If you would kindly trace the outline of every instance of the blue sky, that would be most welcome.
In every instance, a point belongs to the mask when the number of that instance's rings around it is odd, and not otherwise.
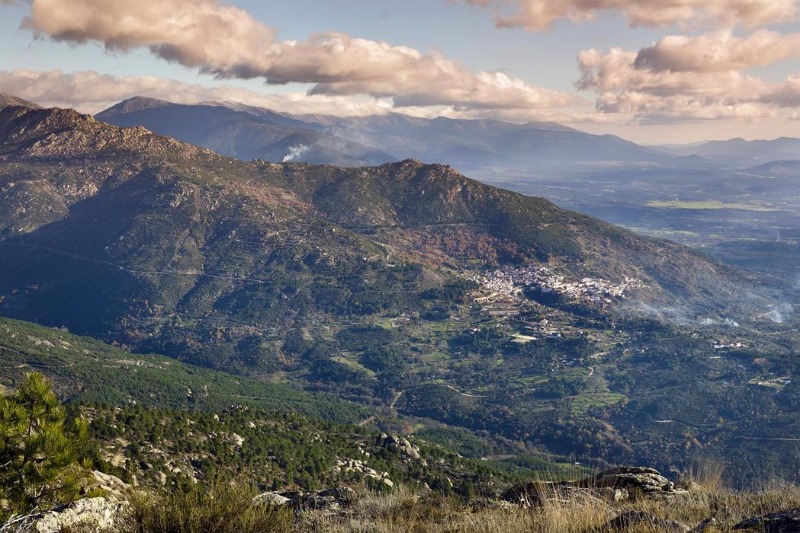
[[[137,93],[186,103],[215,100],[236,100],[295,113],[314,112],[356,115],[392,111],[418,115],[500,119],[517,121],[552,120],[595,133],[613,133],[642,143],[689,142],[710,138],[800,136],[800,29],[797,0],[301,0],[287,2],[196,0],[131,1],[127,0],[0,0],[0,90],[48,105],[70,106],[93,113]]]

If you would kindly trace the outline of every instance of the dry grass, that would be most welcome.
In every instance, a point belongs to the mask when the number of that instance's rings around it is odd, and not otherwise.
[[[738,492],[726,489],[713,469],[707,473],[710,486],[702,486],[697,482],[704,478],[698,475],[693,479],[695,489],[687,494],[665,499],[645,499],[615,504],[587,496],[580,496],[565,500],[554,495],[542,505],[529,509],[493,502],[474,503],[469,504],[435,495],[424,496],[402,489],[388,495],[364,494],[345,514],[325,516],[310,514],[299,516],[295,525],[297,531],[305,532],[360,533],[398,533],[402,532],[461,533],[475,532],[488,533],[610,533],[611,529],[605,527],[611,519],[627,511],[642,511],[658,519],[675,520],[693,528],[707,518],[715,518],[718,523],[703,530],[707,533],[731,532],[731,527],[744,519],[800,506],[800,487],[784,483],[774,483],[758,491]],[[629,533],[664,533],[661,525],[639,524],[618,531]]]
[[[236,533],[261,532],[399,533],[404,532],[437,533],[610,533],[609,521],[625,512],[638,511],[660,520],[673,520],[692,527],[709,518],[716,518],[717,524],[706,529],[704,533],[725,533],[742,520],[774,512],[800,507],[800,486],[776,481],[754,491],[733,491],[722,485],[719,468],[695,468],[683,476],[683,483],[693,488],[688,493],[660,499],[642,499],[617,503],[606,502],[587,491],[572,491],[567,498],[555,488],[542,498],[543,504],[526,509],[511,504],[488,500],[467,502],[433,493],[423,494],[401,486],[388,495],[364,491],[349,505],[335,513],[312,511],[292,515],[289,510],[252,506],[253,490],[246,486],[221,484],[178,494],[142,497],[132,502],[132,513],[120,531],[135,533],[186,533],[211,531]],[[664,533],[663,525],[641,523],[617,530],[626,533]],[[87,531],[76,526],[68,533]],[[19,531],[8,526],[4,531]]]

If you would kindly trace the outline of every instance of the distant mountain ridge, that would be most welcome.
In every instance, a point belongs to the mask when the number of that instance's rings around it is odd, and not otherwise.
[[[99,113],[96,118],[118,126],[142,125],[154,132],[213,149],[221,154],[245,160],[262,159],[278,162],[285,160],[344,166],[376,165],[410,158],[452,165],[462,170],[495,171],[506,168],[523,170],[538,164],[570,164],[592,161],[639,161],[654,162],[666,160],[665,154],[610,135],[592,135],[551,122],[516,124],[493,120],[424,119],[393,113],[372,116],[347,118],[321,115],[290,115],[250,106],[227,102],[186,106],[143,98],[132,98]]]
[[[754,163],[759,162],[767,162],[781,160],[795,160],[800,159],[800,138],[786,137],[782,137],[770,140],[746,140],[742,138],[735,138],[723,141],[709,141],[693,145],[675,147],[680,153],[697,155],[707,158],[732,158],[735,162],[746,160]]]
[[[327,118],[331,129],[344,137],[372,139],[385,149],[401,158],[411,157],[427,161],[449,164],[463,170],[474,169],[530,168],[539,165],[571,163],[585,161],[659,161],[664,159],[663,154],[611,135],[593,135],[550,122],[517,124],[493,120],[472,120],[444,118],[422,119],[398,115],[356,118]]]
[[[771,177],[794,178],[800,177],[800,160],[780,160],[778,161],[774,161],[748,169],[750,171],[759,175]]]

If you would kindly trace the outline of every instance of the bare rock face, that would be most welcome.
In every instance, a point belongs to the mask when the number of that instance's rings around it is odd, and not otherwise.
[[[733,527],[734,530],[749,530],[767,533],[800,533],[800,507],[788,510],[769,514],[760,517],[752,518],[743,521]]]
[[[291,499],[276,492],[269,492],[258,495],[253,498],[253,503],[257,505],[264,505],[277,507],[281,507],[291,503]]]
[[[84,494],[95,493],[99,490],[105,493],[104,497],[85,498],[66,505],[62,505],[51,510],[26,517],[24,527],[17,530],[41,533],[57,533],[63,531],[75,529],[82,531],[114,531],[121,521],[128,504],[126,500],[130,493],[130,486],[115,476],[97,471],[93,471],[82,488]]]

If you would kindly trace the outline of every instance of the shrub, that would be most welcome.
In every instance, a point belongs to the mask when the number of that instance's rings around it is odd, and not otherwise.
[[[158,495],[140,495],[132,500],[129,508],[128,515],[120,529],[121,533],[203,533],[212,531],[216,533],[254,533],[287,532],[292,531],[292,515],[290,510],[254,504],[253,499],[257,492],[246,484],[216,482],[208,486],[195,485],[184,491]]]

